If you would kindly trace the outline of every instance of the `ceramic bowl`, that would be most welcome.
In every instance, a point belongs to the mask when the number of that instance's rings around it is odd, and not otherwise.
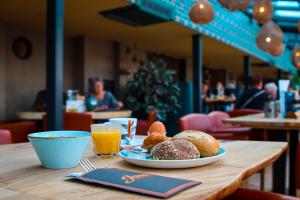
[[[43,167],[51,169],[59,169],[76,167],[79,163],[79,162],[83,155],[89,143],[90,139],[90,132],[74,131],[50,131],[46,132],[40,132],[27,135],[29,140],[30,141]]]

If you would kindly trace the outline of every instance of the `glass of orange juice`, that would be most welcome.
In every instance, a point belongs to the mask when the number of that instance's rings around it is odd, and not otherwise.
[[[99,156],[104,155],[115,155],[120,151],[121,135],[121,126],[117,124],[113,124],[105,123],[103,124],[95,124],[91,125],[91,134],[93,142],[94,148],[95,153]]]

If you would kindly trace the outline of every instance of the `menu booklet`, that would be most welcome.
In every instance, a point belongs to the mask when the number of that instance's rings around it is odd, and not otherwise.
[[[194,186],[201,184],[201,182],[197,181],[193,181],[168,177],[148,174],[144,173],[138,173],[115,168],[100,168],[77,177],[76,179],[84,182],[96,184],[120,189],[147,195],[163,198],[167,198],[179,192]]]

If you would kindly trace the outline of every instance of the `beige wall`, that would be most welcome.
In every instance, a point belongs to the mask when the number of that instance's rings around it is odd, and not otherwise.
[[[3,51],[6,56],[5,68],[1,67],[1,60],[0,63],[0,81],[5,82],[6,87],[6,91],[0,86],[1,93],[5,93],[5,100],[6,104],[1,104],[0,109],[6,119],[15,119],[17,111],[30,110],[34,101],[37,92],[45,88],[46,78],[46,62],[45,55],[46,57],[45,35],[44,33],[34,32],[7,26],[4,28],[0,29],[0,40],[2,35],[5,35],[4,40],[6,44],[3,48],[1,45],[4,43],[0,44],[0,51]],[[17,36],[23,36],[27,38],[31,41],[33,49],[31,57],[27,59],[23,60],[16,57],[11,50],[13,41]],[[64,76],[64,87],[68,88],[72,86],[72,73],[70,44],[70,39],[66,37],[65,42]],[[0,53],[0,57],[4,54]]]
[[[113,51],[113,42],[104,40],[85,37],[84,52],[84,86],[86,92],[88,89],[88,79],[92,77],[98,77],[111,80],[114,80],[114,73],[113,58],[114,60]]]
[[[5,48],[6,44],[5,39],[6,35],[4,29],[5,31],[5,25],[1,23],[0,24],[0,121],[3,120],[5,120],[6,116],[6,75],[6,53]]]

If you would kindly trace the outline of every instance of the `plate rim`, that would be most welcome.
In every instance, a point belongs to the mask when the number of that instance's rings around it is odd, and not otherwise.
[[[121,158],[131,160],[133,160],[147,162],[185,162],[196,161],[200,161],[200,160],[202,161],[210,159],[215,158],[221,157],[226,155],[226,151],[225,148],[221,147],[220,148],[219,152],[222,148],[223,152],[217,155],[212,156],[208,157],[199,158],[195,159],[176,160],[158,160],[150,159],[152,160],[147,159],[135,158],[130,158],[125,156],[120,153],[128,150],[121,150],[118,154]]]

